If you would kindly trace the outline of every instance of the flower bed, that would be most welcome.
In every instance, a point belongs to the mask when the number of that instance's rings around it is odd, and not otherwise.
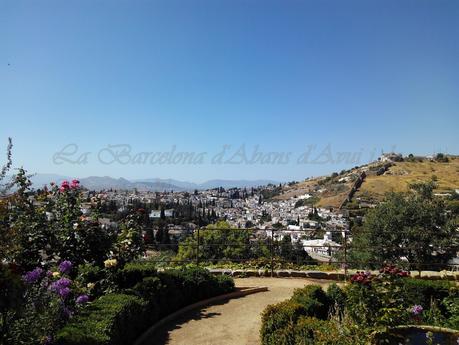
[[[184,306],[206,298],[232,291],[235,285],[230,277],[215,277],[205,270],[194,268],[158,272],[153,262],[137,261],[144,251],[141,220],[145,215],[143,209],[134,209],[114,224],[108,225],[101,218],[101,208],[104,198],[104,194],[84,193],[77,180],[61,182],[60,186],[53,183],[48,187],[35,191],[30,188],[32,184],[25,170],[21,168],[13,180],[17,191],[0,205],[0,228],[5,236],[0,243],[0,344],[9,345],[96,344],[128,344],[151,324],[160,318]],[[89,205],[90,211],[83,214],[83,203]]]
[[[446,281],[428,281],[411,278],[408,273],[393,266],[383,268],[378,275],[372,275],[367,272],[357,272],[343,289],[333,283],[325,293],[320,286],[307,286],[295,291],[291,299],[266,308],[262,316],[261,341],[263,345],[318,344],[398,344],[401,335],[387,331],[401,325],[426,325],[459,328],[459,291],[454,284]]]
[[[173,270],[157,273],[151,271],[151,263],[130,265],[119,273],[124,287],[122,293],[105,295],[98,299],[82,312],[71,320],[64,328],[58,331],[55,344],[68,345],[96,345],[109,344],[113,345],[130,344],[146,329],[160,318],[173,312],[178,309],[203,299],[230,292],[234,290],[234,283],[231,278],[224,276],[213,276],[205,270],[196,268],[191,268],[180,270]],[[146,271],[152,274],[145,275]]]

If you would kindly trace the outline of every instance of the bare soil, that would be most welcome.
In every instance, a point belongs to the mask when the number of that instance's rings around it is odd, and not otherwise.
[[[182,316],[161,328],[156,333],[145,345],[161,344],[174,345],[259,345],[259,332],[261,325],[261,313],[267,305],[282,301],[291,297],[294,289],[310,284],[319,284],[325,288],[331,283],[329,281],[295,278],[236,278],[236,287],[247,287],[266,286],[270,289],[266,292],[261,292],[225,301],[183,314]]]

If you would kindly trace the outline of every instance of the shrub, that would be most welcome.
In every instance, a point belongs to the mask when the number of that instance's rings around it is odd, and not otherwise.
[[[235,287],[234,281],[231,277],[224,275],[218,275],[220,276],[216,276],[218,287],[219,285],[220,293],[228,293],[233,291]]]
[[[300,316],[285,324],[283,328],[278,328],[270,333],[266,333],[262,340],[262,345],[352,345],[359,345],[368,344],[368,337],[362,329],[350,327],[348,324],[342,324],[329,320],[321,320],[314,317],[308,317]]]
[[[156,272],[151,265],[144,263],[127,264],[118,276],[124,286],[132,286],[123,290],[125,294],[111,294],[103,296],[85,309],[58,333],[58,344],[65,345],[106,345],[130,344],[152,323],[184,306],[209,297],[228,292],[234,290],[234,283],[230,277],[215,277],[205,270],[196,268],[180,270],[172,270],[161,272]]]
[[[443,300],[442,304],[445,308],[447,312],[447,319],[446,326],[455,329],[459,329],[459,288],[455,287],[450,289],[450,295]]]
[[[205,269],[195,267],[179,270],[172,270],[156,273],[154,277],[145,277],[131,289],[127,289],[128,293],[133,293],[147,300],[153,306],[159,309],[158,315],[162,317],[178,309],[183,306],[191,304],[201,300],[232,291],[234,290],[234,282],[231,277],[217,277],[212,275]]]
[[[157,294],[163,289],[165,288],[159,277],[145,277],[142,281],[138,283],[131,289],[124,290],[129,294],[134,294],[146,300],[152,300],[158,298]]]
[[[145,317],[145,312],[147,304],[144,300],[138,297],[122,294],[109,294],[98,299],[70,321],[66,326],[57,333],[56,339],[56,343],[62,345],[74,345],[78,344],[93,345],[120,345],[132,343],[143,329],[147,326]]]
[[[152,262],[144,261],[135,262],[127,263],[117,274],[115,279],[117,283],[120,288],[131,288],[136,284],[140,282],[146,277],[155,276],[157,272],[156,265]]]
[[[329,299],[326,294],[323,290],[319,285],[308,285],[300,289],[295,289],[291,300],[303,306],[305,310],[305,316],[312,316],[321,319],[325,320],[328,315],[330,304]]]
[[[294,336],[295,342],[292,344],[299,345],[314,345],[318,343],[318,338],[324,333],[325,328],[330,328],[331,324],[330,322],[317,319],[317,318],[306,317],[301,317],[298,321],[294,328]],[[336,333],[335,331],[331,333]],[[336,341],[337,339],[333,339]]]
[[[22,301],[22,296],[24,288],[24,283],[20,275],[16,272],[17,268],[12,264],[9,265],[5,263],[0,262],[0,288],[1,286],[0,295],[0,315],[9,311],[14,310],[20,306]]]
[[[342,314],[344,310],[346,301],[346,295],[342,289],[335,283],[331,284],[330,284],[327,290],[327,295],[329,300],[330,306],[330,312],[332,312]]]
[[[170,274],[170,272],[161,272],[157,274],[160,279],[163,287],[159,290],[158,295],[160,314],[161,317],[170,313],[178,309],[182,306],[186,304],[184,295],[183,287],[181,287],[180,280],[175,276]]]
[[[358,324],[370,327],[377,326],[391,326],[405,324],[411,316],[407,308],[411,306],[406,300],[403,287],[405,280],[408,280],[409,272],[400,269],[393,265],[384,267],[380,270],[380,274],[376,276],[372,275],[368,272],[358,272],[352,276],[350,285],[346,287],[346,294],[347,298],[346,303],[347,310],[351,318]]]
[[[300,304],[288,300],[274,305],[270,305],[262,312],[262,326],[260,332],[263,345],[281,345],[294,344],[294,334],[293,330],[297,320],[300,316],[305,315],[305,308]]]
[[[394,326],[408,324],[423,324],[459,328],[459,289],[451,282],[418,280],[408,277],[408,273],[393,266],[388,266],[380,271],[379,275],[373,276],[368,272],[359,272],[352,277],[351,282],[343,290],[334,283],[329,286],[326,294],[318,285],[310,285],[295,290],[291,299],[266,308],[262,315],[261,341],[263,345],[284,344],[346,345],[399,343],[397,336],[383,331]]]
[[[167,288],[161,281],[158,277],[145,277],[142,281],[138,283],[133,287],[132,292],[139,297],[147,301],[147,311],[148,323],[151,324],[155,322],[159,319],[161,310],[165,311],[165,306],[164,306],[167,302],[166,293],[165,289]]]
[[[346,318],[344,321],[339,323],[332,320],[321,320],[311,317],[300,317],[294,329],[295,339],[295,345],[365,345],[369,344],[369,337],[362,328],[354,327],[350,324]]]
[[[300,289],[296,289],[291,299],[277,304],[268,306],[264,311],[262,315],[262,327],[260,332],[263,345],[273,345],[281,344],[285,345],[296,344],[316,344],[313,329],[317,326],[325,327],[325,321],[327,318],[332,300],[327,295],[319,285],[308,285]],[[336,292],[334,296],[338,296],[337,290],[337,286],[331,290]],[[324,334],[329,333],[329,331],[324,331]]]
[[[402,285],[403,293],[405,297],[405,301],[410,305],[414,305],[418,304],[426,308],[430,305],[432,300],[437,300],[441,301],[448,296],[450,288],[454,285],[448,281],[442,281],[424,280],[412,278],[410,279],[404,279]]]
[[[364,326],[368,326],[374,324],[377,318],[377,311],[381,308],[380,301],[376,292],[370,285],[350,284],[345,287],[346,301],[346,308],[349,315],[355,322]]]
[[[216,278],[207,271],[207,270],[195,267],[193,267],[183,270],[172,270],[165,273],[168,274],[175,278],[178,284],[179,288],[183,294],[185,299],[188,303],[192,303],[206,296],[214,295],[215,291],[214,290],[216,286]]]
[[[90,283],[94,283],[104,278],[104,274],[103,270],[99,267],[95,265],[91,264],[84,264],[79,266],[78,267],[78,273],[77,280],[84,284]]]
[[[65,260],[59,267],[60,272],[55,272],[57,276],[50,272],[38,267],[22,275],[24,287],[21,291],[21,304],[12,309],[10,304],[7,310],[0,310],[0,344],[11,344],[34,345],[41,341],[51,339],[55,332],[67,322],[70,316],[82,308],[88,302],[89,298],[79,286],[65,275],[71,271],[72,264]],[[7,297],[13,302],[15,295],[13,294]]]
[[[182,270],[173,270],[167,271],[160,275],[162,277],[168,275],[175,279],[182,294],[185,300],[186,304],[194,303],[194,302],[220,294],[232,291],[234,288],[234,281],[229,277],[217,277],[213,275],[205,269],[196,267],[192,267]]]
[[[77,276],[75,280],[78,284],[88,289],[88,294],[93,298],[99,297],[103,294],[103,290],[106,285],[107,281],[105,273],[107,273],[104,270],[97,266],[92,264],[86,264],[78,266],[78,272]]]

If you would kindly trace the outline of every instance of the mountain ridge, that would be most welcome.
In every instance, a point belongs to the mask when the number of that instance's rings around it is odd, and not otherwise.
[[[259,179],[257,180],[235,180],[215,179],[206,181],[202,183],[197,183],[172,179],[151,178],[141,179],[134,179],[130,180],[122,177],[116,178],[109,176],[91,176],[79,178],[56,174],[44,174],[38,173],[31,176],[31,180],[35,188],[40,188],[52,182],[59,183],[66,180],[78,179],[83,187],[93,190],[113,189],[130,190],[136,189],[140,191],[162,191],[167,190],[182,191],[186,191],[211,189],[220,187],[227,188],[232,188],[236,187],[241,188],[247,187],[248,188],[270,184],[278,184],[280,181]]]

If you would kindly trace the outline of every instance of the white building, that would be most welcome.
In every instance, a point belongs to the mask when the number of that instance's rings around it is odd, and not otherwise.
[[[323,239],[305,240],[301,240],[305,251],[309,254],[315,259],[320,260],[324,260],[330,259],[333,255],[335,253],[340,249],[341,245],[331,240],[331,232],[326,232]]]
[[[149,217],[152,218],[160,218],[161,216],[161,210],[151,210]],[[167,209],[165,210],[164,211],[164,216],[167,217],[173,217],[174,215],[174,209]]]

